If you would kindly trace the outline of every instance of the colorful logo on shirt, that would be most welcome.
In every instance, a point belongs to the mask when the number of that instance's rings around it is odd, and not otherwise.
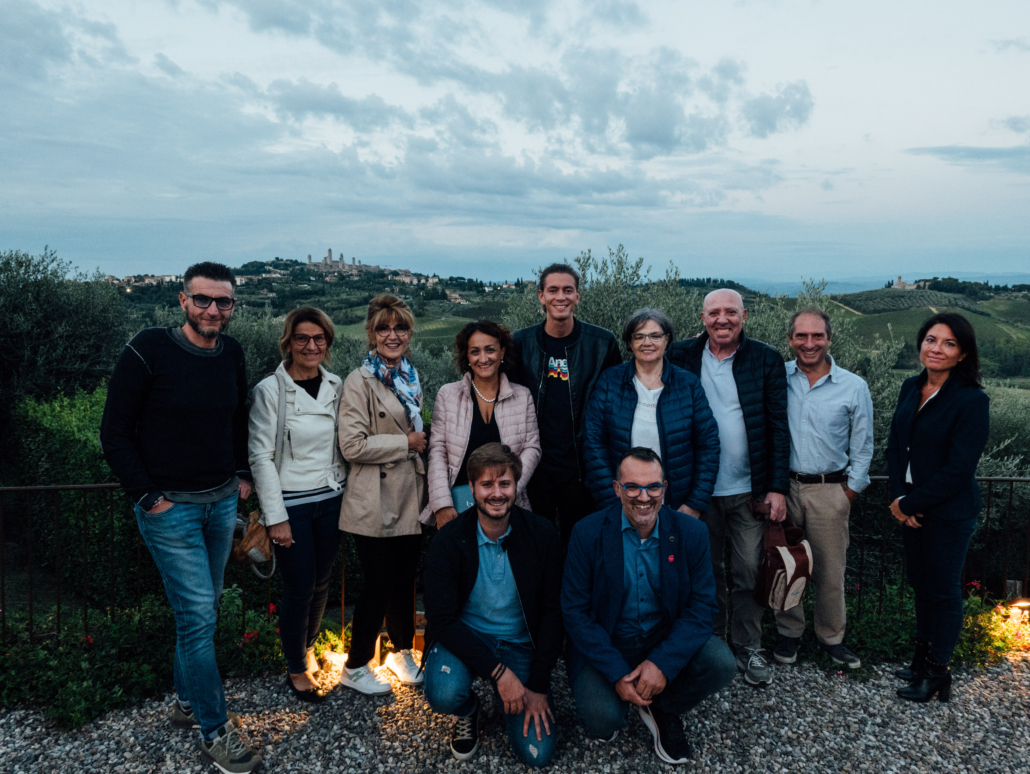
[[[560,379],[567,382],[569,378],[568,363],[567,359],[563,359],[559,360],[553,357],[549,358],[547,378],[553,378]]]

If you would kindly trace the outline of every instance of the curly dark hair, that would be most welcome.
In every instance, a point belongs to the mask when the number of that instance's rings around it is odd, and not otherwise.
[[[505,351],[505,356],[500,363],[500,372],[505,373],[509,370],[514,342],[509,329],[502,324],[489,320],[482,319],[477,321],[468,323],[456,336],[454,350],[454,364],[457,371],[463,375],[470,370],[468,358],[468,346],[471,336],[478,332],[497,339],[500,345]]]

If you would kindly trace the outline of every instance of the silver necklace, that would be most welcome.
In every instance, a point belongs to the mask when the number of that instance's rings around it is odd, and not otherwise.
[[[474,389],[477,394],[483,401],[489,403],[495,403],[497,399],[496,395],[494,399],[488,399],[479,391],[474,379],[472,379],[472,385]]]

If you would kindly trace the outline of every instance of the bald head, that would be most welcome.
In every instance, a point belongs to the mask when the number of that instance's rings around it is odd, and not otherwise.
[[[708,293],[703,301],[702,321],[708,333],[712,350],[718,354],[716,349],[726,349],[726,357],[739,345],[742,333],[742,328],[747,316],[742,297],[736,290],[721,288]]]
[[[727,288],[721,288],[712,291],[705,296],[703,304],[703,311],[707,312],[710,307],[715,306],[725,307],[726,306],[734,306],[742,315],[744,312],[744,306],[743,299],[740,293],[734,290]]]

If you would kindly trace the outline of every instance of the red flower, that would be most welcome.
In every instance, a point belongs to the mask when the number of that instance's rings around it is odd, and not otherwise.
[[[269,612],[274,615],[277,611],[277,607],[273,604],[269,604]]]

